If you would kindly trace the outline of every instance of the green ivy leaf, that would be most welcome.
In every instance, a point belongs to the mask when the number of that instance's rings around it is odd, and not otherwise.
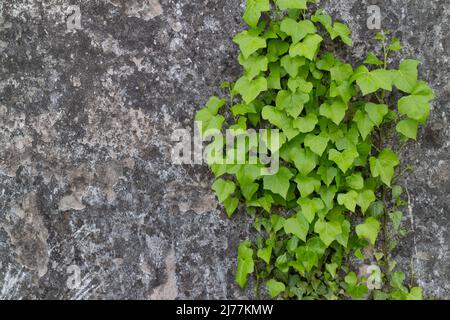
[[[307,81],[301,78],[289,78],[288,83],[288,87],[290,91],[295,92],[296,92],[298,88],[301,92],[308,93],[310,93],[311,92],[313,88],[313,84],[311,82],[307,82]]]
[[[303,39],[309,34],[314,34],[317,32],[316,28],[312,22],[308,20],[304,20],[297,22],[293,19],[287,17],[282,20],[280,27],[281,31],[292,37],[292,43],[295,44]]]
[[[349,64],[343,64],[341,63],[337,65],[330,69],[331,78],[333,81],[342,82],[349,79],[353,74],[353,69],[351,65]]]
[[[338,198],[338,203],[341,205],[343,205],[349,210],[352,212],[355,212],[356,204],[358,196],[358,194],[356,191],[352,190],[345,194],[339,194],[337,200]]]
[[[420,61],[416,60],[407,59],[402,61],[399,68],[396,72],[393,80],[393,84],[400,90],[407,93],[411,93],[417,83],[418,79],[418,66],[420,63]]]
[[[367,113],[371,121],[378,127],[382,124],[384,117],[388,114],[389,110],[387,105],[383,104],[366,103],[364,109]]]
[[[358,280],[357,277],[357,275],[353,272],[351,272],[345,276],[344,280],[346,284],[352,285],[356,285]]]
[[[334,179],[337,175],[337,169],[333,167],[331,167],[321,166],[317,171],[317,173],[321,176],[322,180],[326,185],[328,187],[330,186]]]
[[[202,125],[201,130],[201,134],[204,139],[206,134],[210,130],[215,130],[220,131],[225,120],[223,116],[217,114],[220,108],[225,104],[225,100],[214,96],[214,97],[210,98],[207,103],[205,107],[197,112],[195,117],[195,121],[200,122]]]
[[[379,158],[371,157],[370,160],[370,167],[373,178],[379,177],[387,186],[391,186],[391,181],[394,174],[394,169],[399,163],[399,159],[395,153],[388,149],[383,149],[378,157]]]
[[[366,219],[364,224],[360,224],[356,226],[356,232],[359,238],[361,239],[365,239],[369,240],[372,245],[375,245],[378,234],[380,230],[380,224],[378,220],[372,217],[370,217]]]
[[[287,113],[294,118],[298,117],[304,108],[304,104],[309,101],[309,95],[304,93],[300,91],[295,92],[291,92],[286,90],[280,90],[277,96],[276,101],[276,105],[278,109],[282,110],[286,110]]]
[[[308,134],[305,138],[304,142],[305,146],[310,148],[313,152],[319,156],[322,156],[327,146],[330,139],[327,133],[325,132],[324,132],[316,136],[316,135],[312,134]]]
[[[262,197],[256,200],[254,200],[247,202],[247,206],[252,207],[258,207],[263,208],[266,212],[270,213],[271,211],[272,204],[274,203],[274,200],[271,195],[270,195],[267,194]]]
[[[262,115],[263,119],[268,121],[273,125],[280,129],[290,128],[292,120],[283,112],[278,110],[273,107],[269,106],[265,106],[262,111]]]
[[[398,109],[400,114],[408,116],[409,118],[417,121],[421,123],[426,123],[428,117],[430,112],[430,105],[428,97],[419,95],[412,95],[401,98],[398,102]]]
[[[403,216],[402,212],[398,211],[394,211],[394,212],[389,213],[389,216],[392,221],[394,228],[397,232],[399,230]]]
[[[359,190],[363,189],[364,185],[364,180],[361,173],[359,172],[357,173],[355,173],[348,177],[346,179],[347,186],[351,187],[350,188],[355,190]]]
[[[318,262],[318,257],[316,253],[312,251],[305,247],[298,247],[296,251],[297,263],[303,267],[301,268],[297,268],[301,270],[303,269],[307,271],[307,272],[311,271],[314,266],[317,266]]]
[[[342,232],[341,234],[336,237],[336,241],[344,247],[347,248],[350,234],[351,226],[350,222],[344,219],[341,224]]]
[[[230,134],[237,135],[235,136],[242,134],[246,132],[247,128],[247,120],[249,120],[245,117],[240,117],[237,122],[236,124],[229,126]]]
[[[233,214],[236,210],[239,204],[239,199],[234,197],[230,197],[225,200],[224,201],[223,203],[228,216],[229,217],[231,218]]]
[[[406,119],[399,122],[396,127],[397,132],[401,133],[401,134],[407,138],[411,139],[416,140],[419,123],[415,120],[410,119]]]
[[[363,296],[368,294],[368,289],[366,285],[364,285],[360,284],[362,285],[348,286],[347,289],[347,293],[354,299],[361,299]]]
[[[370,118],[368,114],[365,113],[360,110],[358,110],[355,115],[354,118],[355,123],[356,122],[357,126],[363,140],[365,140],[372,132],[375,126],[375,125]]]
[[[277,63],[271,63],[269,66],[270,73],[268,77],[267,78],[268,85],[268,89],[275,89],[280,90],[281,88],[281,66]]]
[[[290,186],[290,179],[295,175],[287,168],[281,167],[277,173],[273,175],[264,176],[263,180],[264,182],[264,189],[270,191],[281,196],[285,199],[287,198],[287,194]]]
[[[402,272],[396,272],[392,274],[390,284],[393,288],[402,289],[404,288],[403,283],[405,279],[405,274]]]
[[[361,251],[361,249],[359,248],[356,250],[355,250],[354,254],[357,259],[361,260],[365,260],[365,257]]]
[[[244,165],[239,164],[234,166],[233,166],[229,169],[229,173],[237,175],[236,176],[236,178],[240,185],[243,186],[249,184],[253,182],[258,178],[260,177],[261,173],[261,165],[243,164]]]
[[[333,209],[334,205],[334,200],[337,190],[335,186],[329,187],[322,186],[318,192],[321,198],[325,205],[326,209],[330,209],[329,210]]]
[[[373,52],[369,52],[369,53],[365,61],[364,62],[365,64],[376,65],[376,66],[383,65],[383,61],[380,60]]]
[[[282,57],[280,61],[281,65],[291,77],[296,78],[299,73],[299,69],[304,65],[305,65],[306,61],[304,57],[296,56],[298,57],[292,57],[288,55]]]
[[[430,111],[430,101],[434,99],[434,95],[433,91],[429,87],[429,86],[422,82],[418,82],[412,91],[410,96],[402,97],[398,102],[399,112],[404,115],[406,115],[411,119],[415,120],[421,123],[425,124],[429,115]]]
[[[327,222],[323,220],[318,220],[315,225],[314,231],[319,234],[320,238],[327,247],[335,240],[336,240],[337,236],[341,234],[342,230],[341,226],[338,221],[333,221]]]
[[[320,115],[324,116],[329,119],[333,121],[336,125],[340,124],[344,118],[348,107],[344,102],[339,100],[335,100],[331,104],[325,103],[320,106]]]
[[[247,0],[247,4],[245,12],[243,18],[246,23],[250,26],[254,28],[256,28],[258,24],[262,12],[265,12],[270,10],[270,1],[268,0]]]
[[[345,283],[347,284],[346,291],[353,299],[360,299],[369,292],[367,286],[363,285],[358,285],[358,280],[357,275],[353,272],[349,272],[344,279]]]
[[[267,263],[265,264],[270,264],[270,261],[272,254],[273,247],[271,246],[267,246],[266,248],[260,249],[257,252],[257,257]]]
[[[423,289],[418,287],[413,287],[407,295],[406,300],[412,300],[416,301],[423,300]]]
[[[334,27],[332,21],[331,16],[321,13],[317,13],[311,17],[312,22],[318,22],[322,24],[330,35],[332,40],[333,40],[340,36],[343,42],[348,45],[352,45],[352,41],[350,37],[351,32],[349,28],[345,24],[338,22],[334,23]]]
[[[313,177],[304,177],[300,175],[299,175],[294,179],[297,184],[298,189],[300,192],[302,198],[305,198],[312,194],[315,190],[317,193],[320,189],[321,183],[321,181]]]
[[[299,171],[301,175],[306,176],[308,176],[311,171],[316,167],[318,163],[317,156],[313,152],[308,149],[306,149],[292,148],[290,152],[290,156],[293,161],[294,162],[296,167]]]
[[[325,208],[324,204],[322,200],[318,198],[311,199],[307,198],[302,198],[297,201],[297,202],[301,207],[301,213],[306,219],[311,224],[315,217],[315,214],[319,211]]]
[[[223,116],[219,115],[215,116],[211,116],[207,121],[203,121],[202,124],[203,125],[201,133],[202,133],[202,137],[205,138],[209,136],[208,132],[220,132],[222,129],[223,124],[225,120]],[[196,121],[200,121],[198,117]]]
[[[227,173],[227,170],[228,166],[224,164],[213,164],[208,166],[210,167],[210,168],[216,178],[217,178]]]
[[[250,183],[248,184],[240,185],[241,191],[246,200],[250,201],[253,197],[259,188],[259,184],[257,183]]]
[[[320,45],[323,39],[320,35],[316,34],[308,34],[302,42],[291,45],[289,52],[289,55],[292,57],[300,56],[301,57],[305,57],[310,60],[313,60],[317,53],[320,47]]]
[[[267,281],[266,285],[269,291],[271,298],[274,298],[286,290],[284,283],[276,281],[277,280],[271,279],[268,281]]]
[[[361,209],[362,213],[365,214],[372,203],[375,202],[376,198],[376,197],[373,191],[371,190],[364,190],[364,191],[358,194],[357,203],[357,204]]]
[[[298,247],[296,251],[296,257],[298,262],[304,267],[307,272],[311,271],[314,266],[318,266],[319,261],[319,257],[321,257],[324,253],[327,248],[323,242],[321,241],[319,237],[314,236],[308,240],[305,246]]]
[[[278,61],[280,56],[284,55],[288,51],[290,46],[288,42],[278,39],[268,40],[267,51],[267,57],[270,63],[271,62],[276,62]]]
[[[255,52],[260,49],[265,48],[266,48],[267,44],[265,39],[260,37],[249,31],[243,31],[234,37],[233,40],[235,43],[239,45],[240,49],[242,52],[244,58],[247,59]]]
[[[253,79],[257,76],[262,72],[268,70],[268,64],[269,62],[266,56],[253,55],[246,59],[241,54],[239,58],[239,62],[244,68],[246,77],[249,79]]]
[[[336,273],[338,266],[336,263],[330,263],[325,265],[326,269],[334,279],[336,277]]]
[[[298,118],[293,121],[293,127],[298,129],[301,133],[308,133],[314,130],[318,122],[318,119],[316,115],[312,113],[308,113],[305,117],[301,118],[303,117]]]
[[[353,85],[348,81],[343,81],[343,82],[339,84],[339,85],[334,82],[331,83],[330,88],[330,97],[334,98],[341,97],[343,101],[347,104],[352,98],[356,93],[356,92]]]
[[[281,230],[283,228],[285,219],[282,217],[278,215],[275,214],[271,216],[270,221],[273,228],[275,232],[277,232]]]
[[[393,51],[399,51],[404,47],[401,44],[399,39],[397,38],[393,38],[390,45],[387,48],[388,50]]]
[[[264,77],[260,77],[254,80],[248,78],[244,76],[239,79],[236,83],[233,91],[240,94],[246,104],[249,104],[257,98],[260,93],[267,90],[267,81]]]
[[[339,22],[335,22],[333,27],[334,31],[341,39],[344,43],[350,46],[354,43],[353,42],[351,38],[351,31],[348,27],[348,26],[344,24]]]
[[[398,185],[394,185],[392,188],[392,195],[393,199],[397,199],[401,196],[403,192],[403,188],[402,187]]]
[[[330,160],[336,163],[343,173],[346,173],[348,169],[350,169],[353,165],[354,161],[358,158],[359,154],[356,148],[356,147],[353,146],[343,151],[342,153],[334,149],[330,150],[329,155],[329,160]]]
[[[245,104],[236,104],[238,105],[234,105],[231,109],[232,113],[236,116],[241,115],[246,115],[250,113],[256,113],[256,110],[252,104],[249,105]]]
[[[275,0],[276,3],[281,10],[296,9],[307,9],[307,0]]]
[[[288,234],[292,234],[294,235],[301,240],[305,242],[306,242],[306,238],[309,230],[309,223],[305,218],[303,215],[299,214],[295,217],[291,218],[284,221],[284,231]]]
[[[316,12],[311,18],[312,21],[317,23],[317,22],[322,24],[331,36],[333,40],[337,37],[337,35],[333,28],[332,23],[332,19],[329,15],[325,14],[322,12]]]
[[[206,109],[208,109],[212,115],[216,115],[220,109],[221,108],[222,108],[225,103],[225,99],[221,99],[215,96],[212,96],[208,101],[206,105]]]
[[[428,101],[430,101],[434,99],[435,97],[433,90],[424,82],[423,81],[419,81],[414,88],[412,92],[413,95],[417,95],[421,96],[426,97]]]
[[[383,89],[388,91],[392,91],[392,74],[389,70],[379,69],[373,71],[369,71],[366,66],[359,66],[355,71],[355,73],[351,79],[356,81],[362,92],[364,96],[375,92],[379,90],[379,89]]]
[[[369,206],[368,211],[369,215],[378,218],[384,215],[385,210],[385,206],[383,202],[378,200],[379,201],[376,201]]]
[[[320,70],[331,71],[331,70],[338,62],[339,61],[335,59],[334,55],[330,52],[327,52],[318,62],[317,60],[316,67]]]
[[[217,179],[212,186],[212,188],[215,192],[220,203],[222,203],[228,198],[235,192],[236,188],[235,184],[231,181],[226,181],[222,179]]]
[[[236,277],[236,281],[238,285],[242,288],[246,287],[247,279],[248,275],[254,272],[254,268],[253,251],[251,248],[251,241],[247,241],[240,244],[238,248],[238,263]]]

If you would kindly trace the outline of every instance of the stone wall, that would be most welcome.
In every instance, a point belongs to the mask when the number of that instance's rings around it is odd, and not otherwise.
[[[243,215],[229,221],[210,190],[212,178],[206,167],[173,165],[171,159],[171,135],[176,128],[192,128],[194,114],[218,88],[223,79],[233,81],[242,72],[236,60],[237,49],[230,38],[244,28],[241,18],[244,8],[243,0],[47,0],[1,0],[0,5],[0,298],[105,299],[180,299],[252,298],[253,292],[238,289],[234,282],[236,248],[239,242],[250,237],[249,220]],[[405,213],[411,231],[394,253],[408,274],[413,260],[415,279],[429,297],[450,298],[449,218],[450,208],[450,75],[450,0],[390,0],[329,0],[320,2],[332,16],[349,23],[356,43],[347,53],[347,58],[359,64],[367,51],[375,49],[374,31],[367,28],[367,5],[376,4],[382,8],[382,26],[393,31],[405,44],[404,56],[422,59],[421,76],[431,83],[437,94],[429,125],[420,132],[419,142],[404,150],[405,163],[413,164],[417,170],[404,176],[404,184],[411,202]],[[77,26],[76,11],[69,10],[69,5],[79,5],[82,22]]]

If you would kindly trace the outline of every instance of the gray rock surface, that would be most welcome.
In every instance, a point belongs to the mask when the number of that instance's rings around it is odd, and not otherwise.
[[[212,177],[205,166],[173,165],[171,159],[171,135],[176,128],[192,128],[194,114],[217,89],[222,80],[234,80],[241,73],[236,58],[237,49],[231,41],[232,36],[244,28],[241,18],[244,7],[242,0],[48,0],[0,0],[0,298],[5,299],[175,299],[252,298],[253,292],[238,289],[234,282],[236,248],[239,242],[250,237],[249,219],[242,215],[230,221],[216,202],[210,188]],[[329,0],[320,2],[334,17],[348,23],[354,32],[355,46],[346,52],[354,63],[364,60],[364,53],[375,48],[374,31],[367,28],[367,5],[378,4],[382,11],[382,26],[395,32],[406,45],[404,56],[422,58],[421,76],[431,83],[437,94],[429,125],[421,131],[419,141],[404,150],[405,163],[412,163],[417,169],[403,178],[411,203],[407,211],[407,220],[413,231],[401,243],[395,255],[408,274],[412,259],[415,278],[429,297],[450,298],[449,218],[450,208],[450,0],[395,0],[389,1]],[[74,25],[74,11],[68,11],[69,5],[80,5],[81,26]]]

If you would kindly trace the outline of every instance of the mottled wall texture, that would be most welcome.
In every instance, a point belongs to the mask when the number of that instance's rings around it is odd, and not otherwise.
[[[218,88],[221,81],[237,79],[241,71],[236,59],[237,48],[231,41],[232,36],[244,28],[241,18],[244,8],[243,0],[0,0],[0,298],[55,299],[210,299],[253,298],[252,290],[239,290],[234,282],[236,248],[239,242],[251,236],[249,220],[242,214],[231,222],[217,203],[210,189],[212,176],[204,166],[173,165],[171,159],[171,134],[176,129],[193,127],[193,115]],[[349,60],[360,64],[368,50],[375,50],[374,31],[367,28],[367,6],[375,4],[381,7],[383,28],[393,30],[406,46],[404,56],[422,59],[421,77],[430,82],[437,95],[428,127],[421,129],[419,141],[404,150],[403,158],[417,169],[403,177],[410,203],[406,211],[406,224],[412,230],[393,253],[409,275],[412,260],[415,279],[429,297],[450,298],[449,218],[450,210],[450,0],[322,0],[320,4],[334,17],[348,23],[353,31],[355,45],[344,52]],[[81,24],[73,20],[76,12],[68,8],[72,5],[80,6]]]

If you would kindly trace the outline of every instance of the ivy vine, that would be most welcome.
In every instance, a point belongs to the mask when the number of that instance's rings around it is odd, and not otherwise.
[[[248,0],[243,20],[251,27],[236,35],[233,40],[240,48],[239,62],[244,70],[243,76],[234,83],[224,83],[221,87],[230,93],[226,98],[211,97],[205,108],[196,113],[196,121],[202,122],[204,139],[208,130],[279,128],[279,148],[269,151],[280,154],[280,169],[273,175],[261,175],[262,164],[228,164],[208,163],[217,179],[212,187],[231,218],[241,203],[254,219],[254,227],[258,233],[256,239],[239,244],[236,280],[239,286],[245,287],[249,276],[255,277],[257,297],[263,284],[272,298],[289,299],[422,299],[422,289],[413,285],[413,273],[409,284],[405,284],[405,274],[398,271],[391,254],[398,238],[408,233],[401,228],[403,200],[403,190],[396,181],[408,167],[399,173],[400,161],[392,141],[400,141],[402,146],[416,138],[419,125],[425,125],[430,112],[430,102],[435,95],[426,83],[418,80],[419,60],[403,59],[397,69],[388,68],[389,56],[403,48],[397,38],[389,38],[386,32],[376,34],[382,52],[379,56],[371,51],[362,65],[355,66],[339,59],[330,50],[337,41],[352,46],[351,31],[344,23],[336,22],[322,10],[312,12],[306,6],[315,0]],[[212,139],[210,146],[225,148],[225,142],[221,139]],[[354,271],[357,260],[367,268]],[[249,146],[246,156],[252,151]]]

